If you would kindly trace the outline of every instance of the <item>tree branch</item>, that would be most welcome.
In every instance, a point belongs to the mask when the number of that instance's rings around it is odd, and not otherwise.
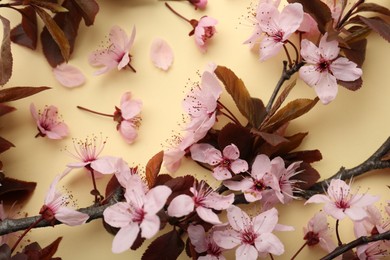
[[[355,167],[348,169],[342,166],[337,173],[330,177],[313,185],[313,186],[308,189],[296,194],[296,195],[307,199],[316,194],[323,193],[327,188],[329,184],[332,179],[336,179],[347,180],[361,175],[369,171],[380,169],[390,168],[390,160],[385,160],[381,159],[390,151],[390,136],[379,148],[376,152],[371,155],[368,159],[359,165]]]

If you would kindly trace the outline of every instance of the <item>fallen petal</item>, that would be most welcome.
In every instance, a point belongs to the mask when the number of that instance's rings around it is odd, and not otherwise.
[[[173,62],[173,56],[174,58],[173,52],[171,48],[166,41],[158,38],[153,41],[153,42],[151,46],[150,55],[151,59],[153,63],[156,67],[166,71],[169,69]]]
[[[62,63],[53,69],[53,72],[55,77],[59,83],[66,87],[70,88],[77,87],[81,85],[85,82],[85,77],[81,71],[77,68],[66,63]]]

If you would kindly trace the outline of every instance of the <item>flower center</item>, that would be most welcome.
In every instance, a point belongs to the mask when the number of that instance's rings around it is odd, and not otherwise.
[[[273,39],[275,43],[282,42],[283,40],[284,32],[280,31],[278,31],[270,37],[274,38]]]
[[[340,201],[336,201],[336,203],[335,203],[338,208],[342,209],[346,209],[350,207],[349,203],[347,202],[349,201],[341,200]]]
[[[209,242],[207,246],[207,253],[213,256],[217,256],[216,257],[220,256],[222,252],[221,253],[221,248],[214,243]]]
[[[213,26],[207,26],[209,27],[204,27],[204,34],[202,35],[202,39],[205,43],[205,41],[213,36],[215,32],[215,30]]]
[[[305,240],[307,240],[307,244],[308,246],[312,246],[318,244],[320,240],[319,238],[319,234],[311,231],[309,231],[304,237]]]
[[[267,186],[266,186],[262,180],[255,180],[254,182],[254,186],[252,188],[257,191],[261,191],[265,190]]]
[[[144,212],[143,208],[138,208],[133,211],[133,217],[132,221],[136,223],[141,223],[143,221],[145,214],[145,210]]]
[[[322,58],[321,57],[320,63],[318,65],[317,70],[321,72],[328,71],[329,71],[330,67],[330,63],[329,61]]]
[[[245,230],[241,235],[241,239],[243,243],[247,244],[254,245],[256,238],[258,237],[256,233],[255,233],[251,230]]]

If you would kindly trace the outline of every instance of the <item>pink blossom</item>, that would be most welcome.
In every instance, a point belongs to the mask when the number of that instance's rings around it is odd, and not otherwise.
[[[150,52],[150,56],[153,63],[156,67],[166,71],[169,69],[173,62],[173,57],[174,57],[172,49],[168,44],[167,42],[162,39],[156,38],[153,42],[151,46]]]
[[[213,176],[218,180],[223,180],[230,179],[232,176],[231,172],[237,174],[248,170],[248,165],[245,160],[239,159],[240,153],[236,145],[232,144],[225,147],[222,152],[215,148],[209,144],[202,143],[192,145],[190,149],[192,159],[199,162],[206,163],[210,165],[215,166],[213,170]]]
[[[207,235],[202,225],[190,225],[187,230],[189,239],[190,239],[191,243],[195,248],[195,251],[200,254],[207,253],[205,256],[200,256],[196,259],[201,260],[224,260],[226,259],[222,254],[223,249],[216,244],[213,239],[213,234],[215,230],[218,230],[218,227],[214,226]]]
[[[126,188],[125,196],[126,202],[119,202],[109,207],[103,212],[104,220],[110,225],[120,229],[113,240],[112,249],[113,253],[120,253],[125,251],[131,247],[140,232],[142,238],[151,239],[159,231],[160,225],[160,220],[157,214],[164,206],[168,198],[172,191],[166,186],[160,185],[148,190],[146,185],[138,181],[130,181]]]
[[[385,241],[381,240],[383,241],[377,241],[362,245],[356,247],[356,253],[358,257],[358,259],[363,260],[375,260],[384,258],[388,258],[390,254],[388,250],[389,249],[387,245],[386,246]]]
[[[211,39],[216,32],[215,26],[219,22],[215,19],[207,16],[203,16],[196,24],[194,28],[193,33],[195,37],[195,41],[197,45],[202,52],[206,52],[207,50],[207,42],[208,44],[209,39]],[[192,32],[189,34],[192,35]]]
[[[118,122],[117,129],[126,142],[130,144],[134,142],[138,135],[137,130],[140,124],[141,118],[139,115],[141,111],[142,105],[142,100],[132,99],[131,92],[125,92],[122,96],[121,100],[120,109],[116,108],[114,115],[114,120]]]
[[[379,200],[379,197],[374,196],[367,194],[352,194],[349,185],[342,180],[338,179],[333,179],[330,183],[326,195],[319,194],[313,195],[310,199],[306,201],[305,205],[308,203],[325,203],[324,210],[328,215],[330,215],[336,219],[340,220],[348,216],[351,220],[355,221],[359,221],[368,216],[367,212],[365,208]]]
[[[288,39],[299,27],[303,19],[303,14],[304,14],[302,5],[298,3],[289,4],[283,9],[281,13],[278,10],[273,4],[263,3],[259,5],[259,10],[262,10],[258,14],[259,25],[261,29],[265,34],[265,36],[260,44],[260,60],[264,61],[277,54],[281,50]]]
[[[344,57],[338,57],[340,51],[337,40],[327,41],[327,32],[321,39],[318,47],[306,39],[302,40],[301,47],[301,54],[307,64],[299,69],[299,74],[305,83],[314,88],[318,96],[323,104],[327,104],[333,100],[336,96],[338,91],[337,80],[348,81],[353,81],[359,79],[362,74],[362,70],[353,62]]]
[[[190,115],[191,121],[186,128],[186,130],[194,132],[194,138],[196,142],[205,136],[210,128],[215,124],[218,110],[218,104],[217,102],[222,92],[222,88],[215,75],[209,71],[205,71],[202,75],[201,80],[201,85],[196,87],[189,92],[183,102],[183,107],[185,111]]]
[[[304,229],[304,238],[308,246],[313,246],[319,244],[325,251],[330,252],[334,250],[336,246],[332,239],[330,234],[326,214],[321,211],[317,213],[311,218],[307,225]]]
[[[355,237],[367,236],[374,235],[388,231],[390,228],[390,224],[389,220],[385,221],[379,209],[373,205],[370,205],[366,207],[367,216],[363,219],[360,221],[355,221],[354,224],[354,229]]]
[[[108,42],[108,47],[103,49],[97,50],[93,52],[89,55],[89,63],[93,66],[103,66],[103,68],[95,72],[95,75],[99,75],[107,72],[115,68],[120,70],[127,66],[133,69],[130,64],[131,60],[131,56],[129,53],[129,51],[132,46],[134,42],[136,31],[134,26],[130,38],[127,35],[119,26],[113,26],[110,30]]]
[[[50,139],[61,139],[67,136],[69,131],[68,132],[68,127],[64,122],[60,122],[58,116],[58,111],[57,107],[53,106],[45,107],[42,113],[38,112],[37,111],[35,106],[32,102],[30,105],[30,111],[32,116],[36,122],[39,133],[35,137],[42,136],[42,137],[46,136]]]
[[[66,87],[71,88],[77,87],[85,83],[85,77],[81,71],[77,68],[67,63],[63,63],[53,68],[53,72],[56,79],[59,83]]]
[[[194,135],[191,131],[187,131],[185,136],[183,137],[176,137],[177,141],[177,145],[174,147],[167,149],[164,153],[163,159],[165,168],[170,172],[172,173],[178,170],[179,166],[180,168],[182,158],[184,157],[187,152],[189,147],[195,143],[197,141],[194,139]]]
[[[213,237],[216,244],[221,247],[227,249],[231,249],[237,246],[236,253],[236,259],[241,259],[254,260],[258,258],[259,254],[269,253],[275,255],[280,255],[284,253],[284,246],[280,240],[271,232],[277,228],[278,216],[278,211],[274,208],[266,211],[251,219],[248,215],[237,206],[231,205],[227,210],[227,216],[230,227],[222,231],[215,231]]]
[[[217,193],[202,180],[200,183],[195,182],[193,186],[190,190],[193,195],[192,197],[184,194],[179,195],[173,199],[168,207],[168,215],[176,217],[181,217],[187,215],[195,210],[200,218],[209,223],[214,224],[220,224],[221,222],[218,217],[216,213],[214,213],[212,209],[217,210],[222,210],[227,208],[233,203],[234,199],[234,194],[224,196]]]
[[[195,9],[205,9],[207,5],[208,1],[209,0],[188,0],[191,4],[195,6]]]
[[[224,181],[224,185],[230,189],[236,191],[240,190],[244,193],[245,199],[249,202],[253,202],[262,199],[263,193],[271,188],[280,192],[279,184],[276,176],[271,173],[271,160],[265,155],[261,154],[256,157],[251,170],[250,177],[245,178],[240,181]]]
[[[42,216],[42,218],[52,223],[53,224],[57,220],[67,225],[72,226],[80,225],[85,223],[89,219],[89,215],[69,208],[67,208],[69,196],[64,195],[57,191],[56,186],[61,179],[66,175],[67,175],[70,170],[71,169],[67,169],[63,174],[57,175],[51,184],[44,201],[44,205],[42,207],[39,212]]]

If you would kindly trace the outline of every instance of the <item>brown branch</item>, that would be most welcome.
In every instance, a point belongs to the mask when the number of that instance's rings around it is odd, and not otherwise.
[[[365,173],[373,170],[390,168],[390,160],[382,160],[383,156],[390,152],[390,136],[379,148],[376,152],[371,155],[368,159],[359,165],[355,167],[348,169],[342,166],[337,173],[330,177],[313,185],[313,186],[308,189],[296,194],[296,195],[307,199],[316,194],[323,193],[327,188],[331,180],[334,179],[348,180],[359,176]]]

